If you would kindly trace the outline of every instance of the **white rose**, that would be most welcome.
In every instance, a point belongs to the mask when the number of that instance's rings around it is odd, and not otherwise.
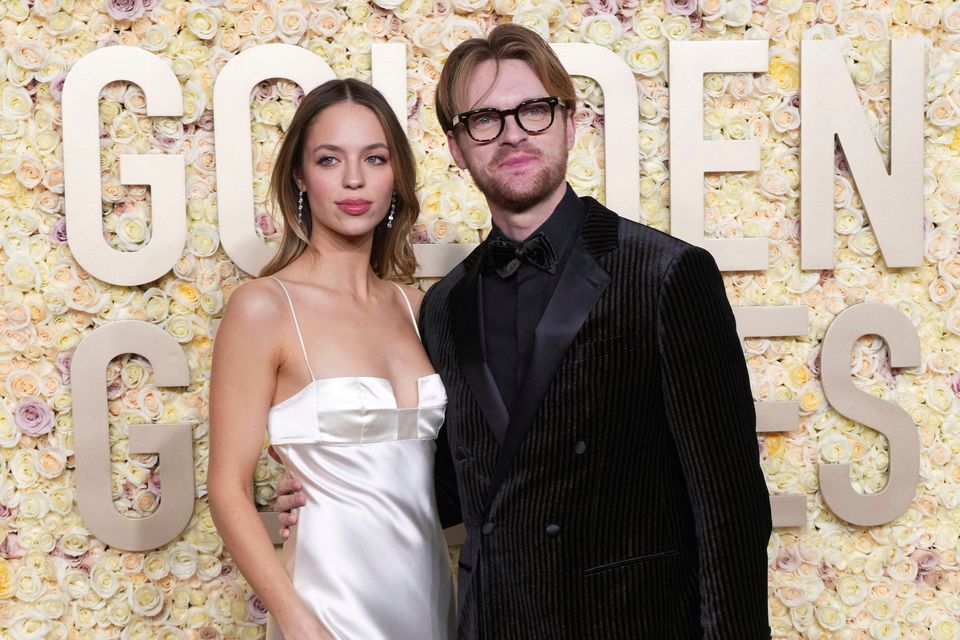
[[[80,557],[90,549],[91,543],[89,533],[83,529],[75,528],[67,531],[61,536],[60,545],[61,551],[66,555],[72,557]]]
[[[586,18],[581,22],[580,31],[586,41],[605,46],[610,46],[620,38],[622,33],[622,26],[619,20],[615,15],[607,14],[596,14]]]
[[[745,25],[751,20],[752,14],[752,7],[751,0],[730,0],[725,7],[720,18],[724,24],[731,27],[740,27]]]
[[[842,209],[836,213],[834,226],[837,233],[844,235],[851,235],[861,230],[863,226],[863,215],[859,209]]]
[[[837,20],[843,9],[843,3],[839,0],[818,0],[816,9],[818,18],[825,23],[832,24]]]
[[[39,185],[44,176],[44,166],[42,161],[37,157],[31,154],[22,154],[19,159],[15,172],[16,178],[22,185],[28,189],[32,189]]]
[[[188,249],[192,255],[199,257],[208,257],[213,255],[218,250],[219,244],[219,235],[216,227],[212,225],[204,223],[191,224],[191,232],[188,238]]]
[[[148,582],[131,589],[128,593],[129,604],[135,614],[148,617],[156,615],[162,610],[164,603],[164,596],[157,586],[152,583]]]
[[[666,56],[662,42],[648,42],[644,41],[634,45],[625,50],[624,57],[629,67],[635,73],[647,77],[655,77],[665,70]]]
[[[799,128],[800,124],[800,113],[798,109],[783,100],[771,113],[770,119],[774,129],[780,132],[792,131]]]
[[[93,591],[102,599],[109,599],[117,592],[120,587],[120,581],[114,571],[106,567],[104,564],[100,563],[91,570],[90,577],[90,584]]]
[[[36,465],[36,450],[30,449],[18,449],[9,461],[9,467],[14,483],[21,489],[26,489],[34,487],[37,483],[39,479],[39,475]]]
[[[170,564],[166,554],[159,551],[148,553],[144,560],[144,573],[148,579],[155,581],[159,580],[168,575],[170,571]]]
[[[277,26],[277,33],[280,39],[284,42],[294,44],[298,43],[300,39],[306,31],[309,25],[309,18],[306,10],[292,3],[278,5],[275,10],[275,15]]]
[[[22,39],[7,48],[11,60],[20,67],[27,70],[34,71],[39,70],[49,53],[46,47],[39,41],[28,39]]]
[[[40,614],[31,612],[27,614],[17,617],[10,621],[7,630],[11,638],[15,640],[37,640],[46,639],[52,628],[52,622],[43,618]]]
[[[190,32],[198,38],[202,40],[210,40],[215,36],[218,30],[219,26],[220,13],[219,9],[198,4],[191,4],[187,11],[186,18],[186,25]]]
[[[431,218],[427,224],[427,233],[432,243],[451,243],[455,238],[455,225],[444,215],[441,214]]]
[[[338,33],[341,23],[341,13],[328,8],[319,8],[312,11],[309,20],[311,30],[324,37],[333,37]]]
[[[885,41],[888,37],[887,16],[881,11],[864,10],[860,31],[862,35],[866,40],[874,42]]]
[[[661,35],[665,35],[663,28],[663,21],[654,13],[650,11],[639,11],[633,15],[634,32],[640,37],[645,40],[659,40]],[[677,16],[683,18],[689,27],[689,20],[684,16]]]
[[[960,33],[960,5],[953,2],[949,2],[944,12],[941,21],[944,29],[952,33]]]
[[[686,16],[678,15],[670,15],[663,20],[662,29],[663,36],[672,41],[679,41],[689,39],[692,32],[692,27],[689,20]]]
[[[64,590],[68,594],[71,599],[77,600],[89,591],[89,584],[86,573],[83,570],[65,565],[60,565],[64,567],[62,572],[58,577],[58,583]]]
[[[119,217],[115,224],[116,239],[121,249],[128,251],[134,251],[140,249],[150,241],[150,232],[143,211],[134,208],[128,210]]]
[[[166,49],[170,42],[172,37],[172,31],[166,25],[156,23],[151,25],[140,39],[139,46],[147,51],[156,52],[160,52]]]
[[[173,575],[181,580],[187,580],[192,577],[196,573],[198,562],[198,555],[196,550],[188,543],[181,541],[173,545],[168,552],[168,559],[170,567],[170,571]]]

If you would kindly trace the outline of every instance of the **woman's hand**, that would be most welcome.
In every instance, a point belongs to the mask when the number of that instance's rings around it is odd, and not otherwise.
[[[295,509],[299,508],[305,504],[305,498],[300,482],[292,478],[286,477],[276,486],[278,497],[276,508],[280,512],[279,519],[282,526],[280,533],[283,540],[288,539],[290,532],[290,528],[296,524],[298,519]]]
[[[333,636],[313,613],[306,613],[296,616],[296,620],[292,621],[286,625],[280,625],[284,640],[337,640]]]

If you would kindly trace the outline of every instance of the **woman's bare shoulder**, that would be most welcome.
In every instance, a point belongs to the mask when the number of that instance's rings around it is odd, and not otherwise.
[[[226,323],[263,328],[263,322],[275,322],[278,312],[283,313],[287,306],[284,294],[277,282],[267,278],[258,278],[244,283],[232,292],[225,309],[222,323]]]
[[[415,316],[419,314],[420,307],[425,293],[417,287],[400,283],[395,283],[402,289],[403,293],[413,308]]]

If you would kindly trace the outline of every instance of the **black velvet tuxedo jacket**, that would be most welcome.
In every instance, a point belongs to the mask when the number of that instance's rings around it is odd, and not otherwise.
[[[759,466],[753,406],[745,362],[719,272],[708,252],[617,215],[587,198],[588,213],[554,293],[535,332],[532,356],[513,411],[508,414],[486,362],[499,354],[484,352],[481,305],[496,305],[496,300],[480,300],[483,245],[428,291],[420,311],[424,345],[448,392],[447,419],[438,442],[437,497],[446,526],[461,516],[468,532],[459,563],[459,638],[493,640],[616,639],[703,639],[754,640],[768,637],[766,548],[771,529],[768,494]]]

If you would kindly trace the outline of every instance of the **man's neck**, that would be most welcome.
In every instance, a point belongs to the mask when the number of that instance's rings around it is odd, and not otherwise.
[[[490,207],[492,220],[499,230],[508,238],[517,242],[525,240],[549,218],[564,197],[566,190],[566,182],[562,182],[548,197],[528,209],[521,211],[512,211],[497,207],[488,201]]]

